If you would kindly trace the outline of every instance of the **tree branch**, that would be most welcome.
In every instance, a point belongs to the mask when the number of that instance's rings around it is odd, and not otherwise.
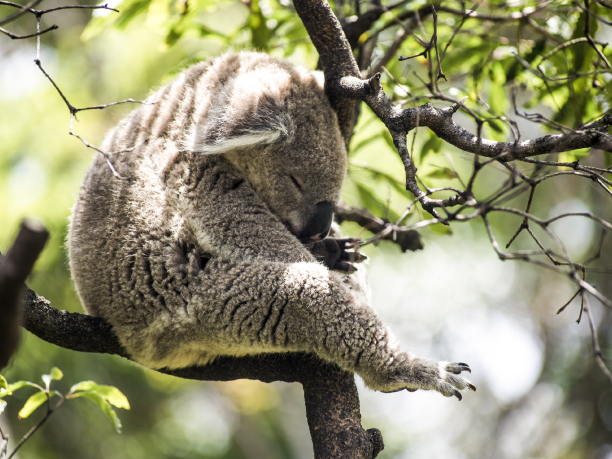
[[[359,410],[359,399],[353,375],[340,369],[336,365],[324,362],[314,355],[303,353],[286,353],[282,354],[265,354],[242,357],[220,357],[208,365],[171,370],[158,370],[163,373],[183,378],[204,381],[227,381],[239,379],[251,379],[266,382],[280,381],[301,383],[304,388],[307,416],[316,459],[339,458],[375,458],[384,447],[381,433],[376,429],[364,430],[361,426],[361,416]],[[67,349],[83,352],[104,353],[129,358],[109,324],[101,318],[58,310],[50,306],[50,302],[28,288],[24,304],[24,328],[45,341]]]
[[[347,221],[355,222],[365,229],[377,235],[381,234],[380,240],[388,240],[399,245],[403,252],[420,250],[424,248],[420,235],[416,230],[408,230],[396,229],[392,223],[386,220],[377,217],[372,214],[366,209],[352,208],[342,204],[338,204],[335,208],[335,217],[338,222]]]
[[[422,207],[441,221],[445,221],[434,209],[464,203],[464,196],[458,195],[446,200],[430,199],[417,183],[416,174],[406,143],[407,133],[419,126],[427,126],[439,137],[464,151],[503,161],[508,161],[542,154],[555,153],[590,147],[612,152],[612,137],[607,133],[612,122],[612,115],[606,115],[599,120],[568,132],[515,143],[490,141],[472,134],[454,122],[451,116],[462,106],[464,101],[456,101],[438,94],[438,98],[455,102],[446,109],[438,109],[429,104],[409,109],[401,109],[393,105],[382,89],[379,73],[367,80],[361,79],[352,51],[339,23],[328,4],[323,0],[294,0],[295,7],[320,55],[320,63],[325,75],[326,91],[337,113],[343,136],[348,140],[353,105],[348,101],[357,100],[364,101],[389,130],[405,167],[406,177],[406,189],[412,192],[421,202]],[[529,20],[533,10],[525,10],[519,14],[521,19]]]
[[[14,243],[6,256],[0,258],[0,369],[6,366],[19,341],[19,326],[21,322],[19,307],[23,292],[23,284],[33,267],[48,238],[48,233],[45,228],[35,222],[26,220],[22,224]]]

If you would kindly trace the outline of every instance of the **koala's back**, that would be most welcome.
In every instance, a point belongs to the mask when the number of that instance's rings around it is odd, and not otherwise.
[[[280,129],[287,129],[293,120],[277,120],[263,104],[289,105],[298,100],[306,111],[325,100],[321,80],[312,73],[262,54],[242,53],[222,57],[193,66],[158,91],[110,132],[100,149],[110,153],[108,159],[101,155],[96,156],[86,176],[73,212],[69,238],[70,265],[79,295],[88,313],[108,319],[120,337],[142,336],[143,330],[178,325],[192,303],[189,278],[201,270],[209,255],[203,249],[179,206],[185,188],[201,179],[198,174],[218,170],[212,177],[241,181],[240,173],[217,151],[227,138],[238,132],[247,140],[254,124],[281,123]],[[217,209],[228,214],[225,218],[236,218],[243,208]],[[156,352],[163,355],[165,346],[172,347],[175,343],[157,340]],[[130,342],[130,353],[137,353],[138,343]],[[260,118],[243,122],[256,110]],[[256,81],[246,82],[240,79],[246,74]],[[141,347],[152,347],[143,342]]]

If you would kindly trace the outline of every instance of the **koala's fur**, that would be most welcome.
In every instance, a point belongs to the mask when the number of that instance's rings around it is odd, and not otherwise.
[[[308,351],[360,375],[369,387],[383,391],[432,389],[461,398],[458,389],[474,387],[456,374],[469,369],[465,364],[430,361],[399,350],[386,326],[379,320],[363,294],[348,277],[319,264],[299,239],[313,236],[312,220],[319,204],[337,202],[346,170],[346,154],[335,115],[324,93],[322,75],[258,53],[230,54],[193,66],[158,91],[110,132],[101,148],[112,153],[112,162],[124,180],[115,178],[102,155],[97,156],[87,174],[74,209],[69,238],[70,264],[78,292],[88,313],[110,321],[118,337],[134,360],[152,368],[176,368],[208,363],[217,356],[296,351]]]

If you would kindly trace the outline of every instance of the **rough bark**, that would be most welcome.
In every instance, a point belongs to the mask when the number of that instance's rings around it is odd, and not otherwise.
[[[15,240],[13,245],[5,257],[0,258],[0,369],[6,366],[17,346],[20,335],[21,315],[19,307],[22,299],[24,283],[45,244],[49,233],[41,226],[31,221],[24,221]]]

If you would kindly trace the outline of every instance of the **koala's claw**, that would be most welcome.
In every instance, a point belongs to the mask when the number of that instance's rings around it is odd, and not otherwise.
[[[459,374],[464,371],[471,373],[471,369],[470,368],[467,364],[463,363],[458,363],[452,362],[454,363],[450,363],[446,366],[445,370],[450,372],[454,374]]]
[[[463,378],[454,376],[459,374],[464,371],[471,372],[470,368],[467,364],[458,362],[451,362],[445,364],[443,367],[447,374],[444,378],[444,386],[451,385],[450,390],[444,390],[444,388],[440,391],[443,395],[450,396],[455,396],[460,401],[462,400],[462,396],[459,390],[467,388],[469,390],[476,391],[476,387],[469,381]]]
[[[311,253],[321,262],[330,269],[344,272],[349,274],[354,273],[357,269],[351,264],[364,261],[368,258],[357,251],[363,242],[361,239],[349,238],[333,239],[335,238],[328,238],[314,243],[310,248]]]

